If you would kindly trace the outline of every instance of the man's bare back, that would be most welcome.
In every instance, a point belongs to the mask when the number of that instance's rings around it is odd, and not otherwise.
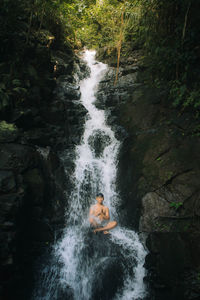
[[[94,233],[98,232],[99,231],[103,231],[105,235],[106,234],[110,232],[107,231],[110,230],[117,226],[117,222],[115,221],[109,221],[110,219],[109,211],[108,207],[104,206],[103,203],[104,198],[102,194],[101,193],[96,196],[97,204],[91,206],[89,214],[89,219],[90,223],[94,229]]]

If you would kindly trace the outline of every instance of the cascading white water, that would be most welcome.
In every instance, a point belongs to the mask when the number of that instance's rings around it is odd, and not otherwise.
[[[139,239],[138,235],[133,231],[121,227],[119,223],[109,236],[110,237],[101,235],[101,246],[105,239],[104,255],[99,255],[96,250],[91,251],[91,244],[95,247],[93,238],[89,229],[88,214],[90,205],[95,203],[95,196],[97,192],[103,192],[105,200],[104,204],[109,207],[111,218],[117,220],[117,207],[120,202],[116,189],[117,160],[120,143],[115,137],[114,133],[110,127],[106,124],[105,117],[105,112],[96,108],[94,103],[99,81],[102,79],[107,69],[106,65],[95,61],[95,51],[86,51],[84,57],[91,70],[90,77],[82,81],[80,85],[81,95],[81,102],[88,111],[83,137],[80,145],[76,147],[76,154],[75,169],[73,177],[74,187],[70,199],[68,199],[69,206],[66,215],[66,221],[67,225],[62,238],[54,247],[53,256],[53,261],[50,266],[46,267],[43,273],[42,286],[47,285],[46,291],[39,286],[33,297],[34,300],[59,300],[60,294],[69,296],[65,299],[84,300],[93,300],[95,282],[97,282],[102,278],[98,278],[98,270],[101,270],[101,276],[103,276],[104,265],[109,264],[110,255],[116,246],[119,250],[119,259],[117,256],[117,261],[121,259],[123,262],[123,283],[118,287],[116,287],[115,295],[110,298],[107,294],[95,299],[100,299],[133,300],[144,299],[146,292],[143,282],[143,278],[145,274],[145,270],[143,266],[146,252]],[[58,286],[62,292],[58,291]],[[90,236],[88,241],[89,232]]]

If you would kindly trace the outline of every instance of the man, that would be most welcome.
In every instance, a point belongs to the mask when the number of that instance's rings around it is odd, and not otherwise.
[[[91,226],[96,229],[94,229],[94,233],[98,232],[103,231],[104,234],[108,234],[110,230],[116,227],[117,226],[117,222],[115,221],[109,221],[110,219],[109,211],[108,207],[104,206],[103,203],[104,197],[102,193],[98,193],[100,194],[97,194],[96,199],[97,203],[96,204],[91,206],[90,209],[89,215],[89,219]]]

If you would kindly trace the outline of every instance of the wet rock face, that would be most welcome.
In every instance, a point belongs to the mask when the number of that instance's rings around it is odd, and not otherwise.
[[[121,246],[114,243],[108,235],[101,233],[94,234],[91,228],[85,228],[84,235],[82,241],[82,248],[77,251],[77,267],[80,271],[76,273],[76,284],[79,284],[78,280],[80,279],[80,285],[76,295],[76,297],[82,299],[85,292],[86,298],[89,294],[91,295],[90,299],[95,299],[99,300],[103,299],[108,300],[113,299],[116,294],[123,286],[123,279],[129,266],[126,257],[121,252]],[[61,280],[63,270],[62,261],[58,264],[57,258],[53,257],[52,253],[47,253],[42,259],[41,263],[45,265],[46,267],[45,273],[52,272],[51,264],[56,264],[59,269],[56,277],[53,273],[54,279],[54,283],[56,287],[56,299],[60,300],[65,299],[74,300],[74,294],[70,287],[67,288],[65,283]],[[45,285],[41,285],[38,283],[40,294],[40,296],[45,295],[49,292],[49,286]],[[77,295],[79,291],[80,295]],[[85,278],[85,281],[82,279]],[[87,273],[87,277],[85,277]]]
[[[119,77],[118,81],[114,86],[115,72],[115,68],[110,67],[109,71],[101,83],[99,88],[97,106],[107,108],[107,121],[114,129],[117,137],[123,141],[119,156],[118,184],[123,204],[121,205],[122,221],[126,219],[128,224],[138,228],[140,215],[142,214],[141,226],[141,230],[150,231],[178,231],[199,230],[198,219],[200,206],[198,201],[199,197],[199,184],[198,180],[200,173],[200,151],[200,142],[199,138],[193,134],[196,124],[192,114],[186,113],[182,115],[177,115],[177,111],[169,106],[164,92],[155,90],[146,86],[143,82],[144,76],[143,71],[138,62],[133,60],[131,64],[123,62],[119,72]]]
[[[100,157],[102,155],[105,148],[107,146],[110,144],[110,137],[104,134],[104,133],[99,130],[97,130],[95,134],[94,132],[93,136],[90,136],[89,139],[89,144],[91,148],[91,149],[95,154],[96,157]]]
[[[54,75],[56,84],[52,85],[51,90],[41,100],[38,89],[34,90],[35,99],[30,99],[29,103],[13,109],[8,118],[0,122],[0,215],[1,225],[0,242],[1,246],[0,255],[1,266],[0,271],[1,284],[0,289],[0,298],[26,300],[30,298],[34,283],[33,272],[34,263],[55,239],[55,231],[59,231],[64,225],[64,214],[66,206],[66,196],[63,191],[70,190],[71,186],[69,179],[74,167],[71,161],[73,149],[79,142],[82,134],[85,116],[87,112],[79,102],[80,96],[78,81],[88,75],[88,70],[82,62],[76,57],[70,59],[60,52],[53,59],[57,67]],[[70,157],[65,162],[68,175],[66,173],[59,153],[65,149],[65,156]]]
[[[150,232],[155,231],[160,227],[158,225],[159,219],[162,215],[169,216],[167,217],[173,216],[173,212],[170,208],[169,204],[165,199],[160,197],[154,192],[150,192],[145,195],[142,199],[142,209],[143,207],[142,215],[140,219],[140,226],[139,224],[140,231],[146,232]]]
[[[97,97],[97,101],[96,103],[97,107],[101,108],[105,108],[106,105],[109,109],[118,109],[120,104],[125,102],[132,98],[132,92],[138,85],[138,83],[136,83],[137,69],[132,69],[129,74],[125,75],[126,74],[125,72],[126,68],[120,68],[119,71],[119,79],[115,85],[114,81],[115,83],[115,72],[116,72],[115,68],[110,68],[105,77],[101,82]]]
[[[49,153],[46,159],[36,150],[32,147],[24,145],[10,144],[3,144],[0,153],[1,162],[0,169],[0,217],[2,229],[0,236],[1,245],[2,245],[0,254],[1,264],[0,274],[2,279],[1,282],[4,286],[3,293],[8,299],[12,298],[13,289],[7,290],[6,285],[13,287],[18,286],[15,291],[17,296],[24,297],[19,277],[19,270],[21,278],[26,277],[27,268],[29,269],[28,274],[32,278],[31,270],[33,261],[42,252],[44,247],[54,239],[54,231],[56,227],[62,226],[64,221],[63,210],[65,200],[65,196],[63,192],[65,185],[63,180],[64,172],[63,168],[59,160],[55,164],[54,153]],[[22,295],[17,295],[21,286]],[[57,179],[60,184],[60,186],[57,185]]]
[[[103,299],[107,300],[112,299],[115,295],[118,289],[122,288],[123,282],[123,277],[125,270],[125,260],[121,253],[121,247],[112,242],[108,235],[107,236],[102,233],[94,234],[93,232],[89,232],[89,235],[87,232],[85,239],[85,248],[83,248],[83,256],[82,262],[90,260],[91,257],[96,257],[96,266],[95,271],[93,265],[92,268],[96,276],[93,276],[92,289],[92,299],[96,299],[98,300]],[[88,251],[84,249],[88,247]]]
[[[119,155],[119,163],[117,181],[117,185],[120,193],[121,203],[119,215],[121,219],[120,222],[125,225],[137,228],[138,227],[138,223],[140,211],[140,202],[137,196],[135,182],[137,176],[137,172],[135,172],[135,168],[136,164],[132,157],[131,149],[133,141],[133,132],[128,127],[124,125],[121,119],[123,119],[123,112],[122,108],[132,101],[133,95],[141,84],[137,81],[138,67],[135,62],[130,60],[130,64],[124,64],[119,70],[119,79],[115,84],[116,68],[110,67],[108,72],[104,78],[100,83],[97,97],[96,106],[99,108],[104,108],[106,111],[107,121],[112,127],[116,136],[122,143]]]
[[[119,154],[118,175],[118,188],[122,202],[119,208],[121,223],[146,232],[149,236],[147,245],[150,252],[147,258],[146,267],[150,275],[147,279],[152,293],[151,299],[161,300],[166,299],[198,299],[199,293],[198,281],[199,263],[198,258],[194,264],[193,257],[194,249],[199,250],[199,236],[194,232],[199,232],[199,216],[200,204],[199,199],[200,153],[200,138],[194,134],[197,123],[193,115],[187,112],[180,114],[173,108],[169,107],[169,101],[164,91],[157,91],[144,84],[145,72],[138,61],[133,59],[122,62],[118,82],[114,86],[115,68],[111,67],[107,75],[101,83],[97,103],[97,107],[106,107],[107,113],[107,121],[114,129],[117,137],[123,141]],[[187,281],[190,280],[190,286]]]

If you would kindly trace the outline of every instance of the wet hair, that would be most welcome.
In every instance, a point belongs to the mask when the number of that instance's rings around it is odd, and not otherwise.
[[[104,198],[104,195],[102,193],[98,193],[97,192],[96,197],[99,197]]]

